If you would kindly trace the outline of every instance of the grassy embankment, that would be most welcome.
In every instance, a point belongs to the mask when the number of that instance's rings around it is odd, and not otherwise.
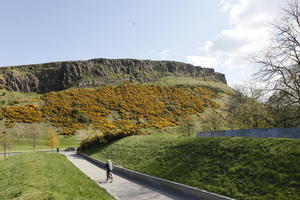
[[[103,161],[110,159],[116,164],[131,169],[155,176],[171,180],[227,196],[246,200],[263,199],[267,200],[274,199],[282,200],[287,199],[300,199],[300,140],[286,139],[267,139],[243,138],[239,137],[233,138],[194,138],[180,137],[173,135],[156,136],[133,136],[122,139],[105,147],[94,147],[84,152],[95,158]]]
[[[7,160],[0,160],[0,199],[11,200],[15,199],[30,200],[68,200],[72,199],[81,200],[109,200],[114,199],[105,190],[100,188],[96,183],[92,181],[86,176],[62,155],[43,153],[27,153],[13,156],[12,156]]]

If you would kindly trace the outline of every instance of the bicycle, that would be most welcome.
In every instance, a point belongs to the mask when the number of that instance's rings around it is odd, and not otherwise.
[[[109,174],[106,173],[106,181],[107,183],[109,179],[111,184],[113,181],[113,177],[112,172],[107,173]]]

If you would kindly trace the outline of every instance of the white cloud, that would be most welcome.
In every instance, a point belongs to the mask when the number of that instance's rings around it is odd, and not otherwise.
[[[159,55],[159,59],[165,59],[169,58],[169,56],[170,50],[163,50],[165,51],[161,51]]]
[[[248,63],[249,58],[259,55],[264,48],[269,44],[271,36],[270,24],[275,18],[280,16],[281,9],[286,2],[285,0],[220,0],[220,7],[222,11],[228,13],[228,17],[230,28],[220,31],[218,35],[213,40],[207,41],[198,48],[202,54],[198,56],[194,55],[186,57],[187,62],[196,63],[201,66],[212,63],[217,64],[216,69],[218,71],[224,72],[227,77],[242,70],[236,70],[238,69],[251,67]],[[244,71],[248,73],[254,72],[254,68],[245,70]],[[239,76],[249,77],[249,74],[245,75],[241,75]],[[203,64],[199,63],[203,60]]]
[[[215,57],[205,56],[187,56],[187,62],[192,64],[196,66],[206,67],[210,67],[212,68],[216,66],[217,66],[218,62],[216,58]]]
[[[200,50],[207,51],[209,51],[210,50],[213,44],[213,42],[211,41],[206,41],[204,45],[197,48]]]

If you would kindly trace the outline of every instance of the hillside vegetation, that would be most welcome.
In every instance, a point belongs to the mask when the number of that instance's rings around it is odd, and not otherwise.
[[[12,91],[8,91],[0,87],[0,108],[5,106],[12,105],[22,105],[31,104],[33,105],[40,101],[40,97],[41,95],[34,93],[24,93]]]
[[[150,85],[146,84],[135,84],[125,83],[118,85],[108,85],[93,89],[74,89],[57,92],[51,92],[31,99],[17,98],[10,98],[9,103],[2,106],[2,115],[6,120],[7,127],[12,127],[17,123],[30,123],[49,122],[54,126],[59,128],[61,134],[66,135],[72,135],[78,130],[87,128],[100,130],[104,134],[108,132],[112,134],[143,134],[143,131],[148,128],[161,128],[180,125],[186,120],[191,118],[201,120],[201,114],[207,108],[219,108],[220,104],[215,100],[228,92],[216,87],[197,83],[181,85],[169,83],[164,86],[159,83]],[[178,80],[172,77],[168,82],[171,80]]]
[[[120,140],[104,147],[96,146],[82,151],[97,159],[104,161],[111,159],[113,163],[131,169],[148,174],[178,182],[227,196],[245,200],[268,200],[272,199],[277,200],[300,199],[300,140],[284,139],[240,138],[241,137],[227,138],[194,138],[180,137],[173,135],[169,135],[157,136],[131,136]]]
[[[11,200],[21,199],[24,200],[68,200],[72,199],[97,200],[113,200],[114,198],[109,195],[105,190],[100,188],[97,184],[86,176],[62,155],[43,153],[27,153],[13,156],[12,156],[7,160],[0,160],[0,199]]]

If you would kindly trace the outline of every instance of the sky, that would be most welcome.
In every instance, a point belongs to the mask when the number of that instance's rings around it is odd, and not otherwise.
[[[96,58],[127,58],[161,60],[173,60],[192,64],[197,66],[214,68],[218,72],[224,73],[230,86],[249,82],[256,69],[250,61],[253,57],[260,55],[262,50],[268,45],[271,35],[270,23],[275,19],[280,18],[282,9],[286,4],[286,0],[152,0],[42,0],[0,0],[0,66],[9,66],[73,60],[84,60]]]

